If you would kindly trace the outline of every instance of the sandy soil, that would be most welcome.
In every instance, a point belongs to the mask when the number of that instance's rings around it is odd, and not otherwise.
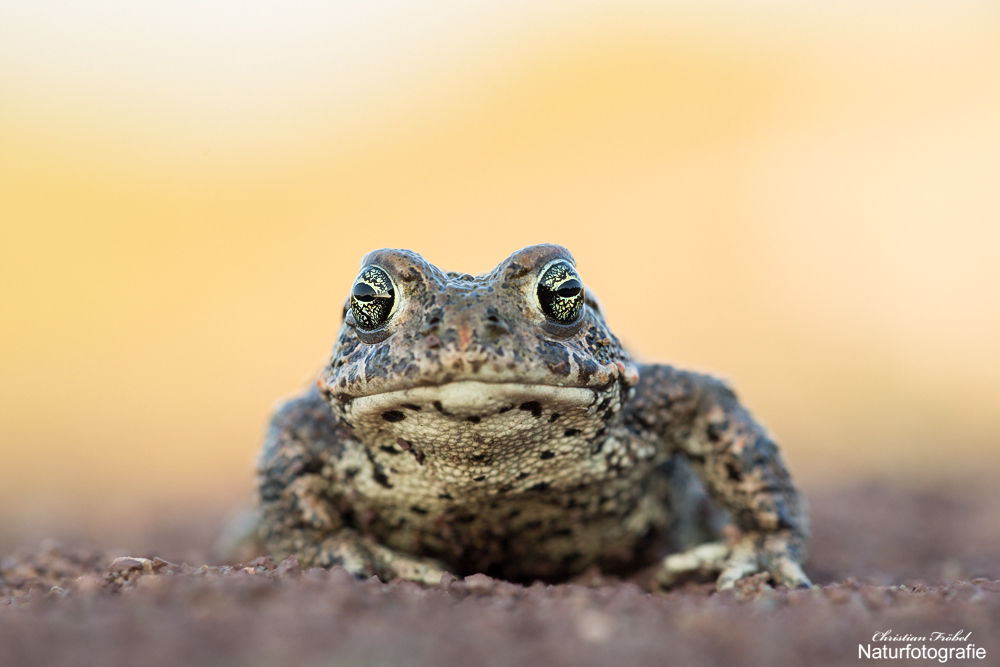
[[[0,665],[193,665],[573,665],[843,665],[859,663],[859,645],[873,648],[906,646],[907,642],[872,641],[877,631],[928,638],[909,642],[931,648],[977,646],[986,654],[970,664],[1000,664],[1000,490],[985,484],[918,490],[874,484],[811,495],[815,539],[807,570],[819,587],[809,591],[774,590],[758,577],[741,581],[739,590],[717,595],[710,584],[691,583],[676,591],[651,594],[639,585],[590,575],[569,584],[520,586],[477,575],[429,589],[408,583],[359,582],[342,570],[302,572],[293,559],[276,565],[264,558],[247,564],[210,567],[181,563],[173,554],[208,553],[205,538],[215,527],[198,524],[185,531],[166,530],[154,552],[122,553],[47,542],[5,551],[0,559]],[[931,632],[959,633],[969,639],[955,642],[933,641]],[[923,659],[899,664],[932,664]]]

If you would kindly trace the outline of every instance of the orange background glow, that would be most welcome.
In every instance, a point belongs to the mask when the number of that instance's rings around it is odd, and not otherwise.
[[[722,374],[779,439],[797,476],[810,486],[884,475],[913,479],[981,473],[1000,464],[1000,12],[990,2],[814,3],[809,11],[777,1],[750,3],[361,3],[365,8],[215,2],[185,3],[30,3],[0,9],[0,504],[17,513],[34,504],[85,508],[125,496],[148,506],[169,499],[239,502],[249,497],[255,454],[271,405],[309,381],[326,358],[339,324],[340,306],[364,252],[384,246],[411,248],[444,269],[482,273],[525,244],[554,241],[571,249],[587,284],[603,301],[614,329],[639,357]]]

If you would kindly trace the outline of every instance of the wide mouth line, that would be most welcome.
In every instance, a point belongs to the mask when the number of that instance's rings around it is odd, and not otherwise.
[[[425,390],[440,389],[451,386],[463,384],[493,385],[497,386],[518,387],[527,389],[534,388],[546,388],[554,390],[579,390],[600,391],[607,388],[605,387],[572,386],[534,382],[529,383],[513,381],[489,381],[464,379],[435,384],[416,385],[409,387],[405,387],[367,394],[362,394],[351,396],[352,400],[360,399],[418,390]]]

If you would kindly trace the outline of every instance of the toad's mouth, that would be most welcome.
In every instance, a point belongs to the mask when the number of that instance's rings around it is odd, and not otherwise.
[[[476,381],[457,381],[441,385],[417,387],[357,397],[342,407],[351,422],[368,421],[396,423],[415,418],[430,416],[468,422],[474,424],[515,411],[526,413],[533,419],[540,419],[546,415],[593,414],[602,396],[610,387],[595,388],[563,387],[550,385],[519,383],[491,383]]]
[[[516,400],[519,396],[537,394],[542,398],[574,396],[574,389],[583,390],[582,397],[594,392],[605,393],[619,384],[626,389],[637,385],[639,377],[638,368],[634,365],[616,361],[585,371],[575,361],[567,367],[564,363],[559,374],[552,372],[552,367],[538,367],[533,370],[491,369],[486,366],[447,371],[440,366],[411,378],[408,374],[395,374],[387,378],[368,379],[367,374],[354,369],[349,372],[335,364],[327,366],[317,379],[317,385],[332,404],[365,406],[370,405],[383,406],[398,400],[400,396],[409,396],[404,402],[414,403],[414,399],[445,402],[446,397],[457,406],[488,404],[501,400]],[[441,394],[438,400],[433,394]]]

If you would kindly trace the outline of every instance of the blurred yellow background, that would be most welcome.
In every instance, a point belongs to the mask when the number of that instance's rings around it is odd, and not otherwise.
[[[513,250],[538,242],[558,242],[574,252],[584,279],[605,303],[612,326],[638,356],[724,375],[783,444],[795,474],[811,487],[876,476],[918,479],[990,473],[1000,462],[1000,7],[987,2],[553,2],[241,3],[212,1],[197,3],[5,3],[0,10],[0,498],[4,513],[81,512],[126,498],[144,508],[168,501],[243,502],[251,493],[254,458],[271,404],[307,383],[325,360],[338,327],[341,304],[364,252],[383,246],[411,248],[448,271],[486,272]]]

